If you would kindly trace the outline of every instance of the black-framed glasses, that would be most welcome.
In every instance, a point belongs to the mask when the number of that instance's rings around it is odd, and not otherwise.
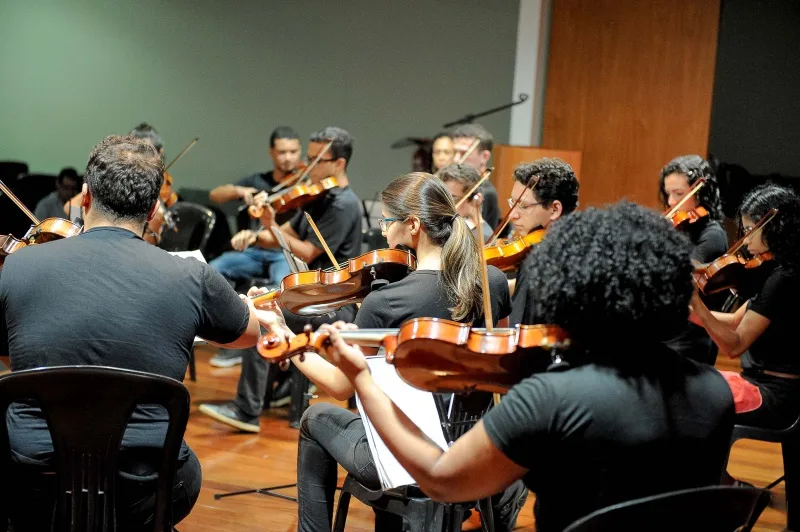
[[[336,158],[322,159],[323,158],[319,159],[318,164],[321,163],[328,162],[332,162],[337,160]],[[305,159],[307,163],[312,163],[316,157],[317,156],[311,156],[307,155],[306,154]]]
[[[392,222],[402,220],[402,218],[396,217],[391,217],[387,218],[379,218],[378,221],[379,226],[382,232],[386,232],[387,231],[389,226]]]

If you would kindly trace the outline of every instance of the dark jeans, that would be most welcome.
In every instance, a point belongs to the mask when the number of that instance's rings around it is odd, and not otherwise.
[[[334,496],[337,480],[339,464],[358,481],[369,489],[380,489],[381,485],[368,443],[365,429],[360,416],[342,408],[326,403],[318,403],[311,406],[304,414],[301,425],[298,454],[298,531],[303,532],[330,532],[332,525]],[[518,481],[504,492],[492,497],[496,531],[500,532],[513,529],[517,516],[527,497],[527,489]],[[403,530],[401,518],[376,510],[376,531]]]
[[[15,468],[14,483],[10,505],[11,521],[15,532],[38,532],[49,529],[54,518],[56,491],[56,474],[48,473],[37,467],[19,465]],[[116,484],[117,531],[152,531],[152,520],[154,516],[156,479],[151,479],[153,469],[148,465],[139,463],[122,466]],[[194,452],[189,448],[189,457],[177,470],[173,493],[173,524],[177,524],[189,514],[199,496],[202,480],[201,466]]]
[[[783,429],[788,427],[800,416],[800,379],[790,379],[768,375],[752,370],[744,370],[742,375],[747,380],[758,387],[762,397],[762,406],[750,412],[737,414],[734,423],[772,429]]]

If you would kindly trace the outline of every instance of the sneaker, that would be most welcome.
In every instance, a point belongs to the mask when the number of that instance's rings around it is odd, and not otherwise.
[[[260,431],[259,418],[246,416],[234,403],[226,403],[221,405],[207,404],[201,404],[199,408],[200,412],[216,420],[245,432],[257,433]]]
[[[286,406],[290,404],[292,399],[290,385],[288,388],[289,390],[287,394],[278,397],[270,402],[269,406],[272,408],[276,408]],[[309,387],[307,394],[314,395],[317,391],[317,386],[312,383]],[[276,390],[276,395],[281,387],[279,386]]]
[[[273,393],[273,397],[269,404],[270,408],[275,408],[285,406],[291,404],[291,391],[292,379],[290,375],[287,375],[278,385]]]
[[[211,366],[222,368],[228,368],[242,363],[242,356],[240,352],[236,350],[222,349],[208,361]]]

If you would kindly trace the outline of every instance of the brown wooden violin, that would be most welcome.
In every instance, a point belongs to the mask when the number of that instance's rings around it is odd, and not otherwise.
[[[337,269],[305,271],[291,274],[283,278],[279,289],[253,297],[253,303],[257,305],[270,301],[277,301],[280,306],[296,314],[307,316],[324,314],[348,304],[360,302],[370,293],[373,281],[381,279],[390,282],[398,281],[416,269],[416,258],[410,252],[393,249],[382,249],[372,251],[352,259]]]
[[[672,223],[674,228],[681,230],[688,230],[690,225],[709,215],[708,211],[702,206],[698,206],[691,210],[681,210],[681,207],[701,189],[706,183],[707,179],[704,177],[697,180],[692,187],[675,206],[667,211],[663,216]]]
[[[695,284],[702,293],[708,295],[737,287],[754,271],[760,266],[774,259],[771,252],[762,253],[755,257],[748,259],[738,253],[747,237],[760,230],[778,213],[777,209],[770,209],[755,225],[752,230],[733,245],[724,255],[710,263],[696,269],[693,274]]]
[[[24,241],[20,240],[9,234],[0,236],[0,268],[2,265],[6,257],[27,245]]]
[[[322,197],[327,191],[340,186],[336,177],[331,176],[315,184],[300,184],[267,197],[264,201],[248,206],[248,212],[254,218],[260,218],[263,214],[266,205],[270,205],[276,213],[280,213],[299,208]]]
[[[0,181],[0,188],[23,212],[32,222],[33,224],[21,240],[27,245],[36,244],[40,244],[54,240],[71,237],[81,233],[84,228],[70,221],[59,218],[48,218],[41,221],[30,211],[2,181]]]
[[[355,345],[385,348],[387,362],[393,364],[402,378],[412,386],[432,392],[458,392],[481,391],[504,393],[515,384],[536,373],[546,371],[550,365],[562,363],[561,356],[570,344],[566,332],[558,327],[546,325],[522,325],[512,329],[478,329],[466,324],[435,318],[419,318],[406,321],[397,329],[347,330],[339,332],[344,340]],[[310,351],[326,356],[331,344],[327,333],[312,333],[308,325],[305,331],[287,341],[280,335],[270,332],[262,336],[257,343],[257,351],[266,361],[277,362]]]
[[[531,251],[532,247],[540,243],[544,237],[546,232],[544,229],[538,229],[531,232],[524,237],[511,240],[501,240],[496,244],[484,247],[484,256],[487,264],[494,266],[505,272],[517,269],[519,265]]]

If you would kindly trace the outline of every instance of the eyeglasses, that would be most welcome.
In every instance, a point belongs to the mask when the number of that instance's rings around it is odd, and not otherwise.
[[[517,204],[516,208],[522,212],[526,212],[533,207],[541,204],[541,202],[527,203],[521,202]],[[509,207],[513,208],[516,200],[512,198],[508,198],[507,201]]]
[[[309,163],[313,162],[315,158],[316,160],[316,155],[314,156],[306,155],[305,158],[306,162]],[[318,164],[320,163],[336,161],[337,160],[336,158],[324,159],[320,158],[322,159],[319,159]]]
[[[401,219],[403,218],[395,217],[391,217],[389,218],[379,218],[378,221],[379,226],[382,232],[386,232],[388,229],[389,225],[395,221],[403,220]]]

